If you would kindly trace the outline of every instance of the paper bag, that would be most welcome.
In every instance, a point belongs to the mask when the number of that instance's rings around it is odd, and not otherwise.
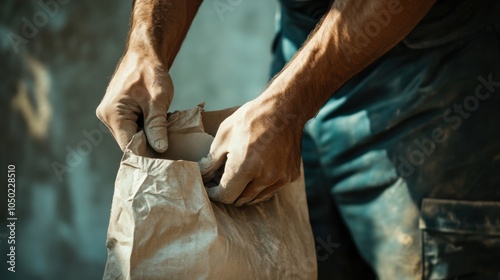
[[[108,257],[103,279],[288,279],[316,279],[316,260],[313,236],[309,222],[303,177],[284,187],[270,200],[253,205],[240,207],[211,202],[208,197],[196,161],[207,154],[213,137],[204,132],[201,114],[203,109],[199,107],[192,110],[175,113],[169,116],[169,153],[157,154],[149,147],[144,132],[139,132],[133,137],[125,152],[117,175],[107,238]],[[211,117],[203,119],[211,129],[215,131],[222,118]]]

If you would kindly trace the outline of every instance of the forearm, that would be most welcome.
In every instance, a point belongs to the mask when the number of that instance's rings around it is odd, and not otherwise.
[[[289,64],[277,75],[263,94],[262,98],[269,100],[278,99],[285,108],[297,115],[302,123],[313,117],[330,96],[355,74],[359,72],[402,40],[413,28],[427,12],[435,1],[387,0],[358,1],[348,0],[336,0],[322,22],[300,51],[296,54]]]
[[[133,50],[134,52],[145,53],[152,55],[159,59],[168,70],[171,67],[190,26],[193,19],[202,1],[203,0],[185,0],[181,1],[173,0],[136,0],[132,12],[131,24],[126,51]]]

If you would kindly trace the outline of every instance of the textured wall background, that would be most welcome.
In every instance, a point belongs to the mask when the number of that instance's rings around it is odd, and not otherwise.
[[[1,167],[7,175],[7,165],[16,165],[16,273],[7,272],[6,260],[8,251],[7,206],[7,176],[2,183],[0,198],[0,279],[101,279],[106,258],[105,241],[114,180],[121,154],[114,141],[95,117],[95,111],[124,48],[131,6],[129,1],[109,0],[105,1],[46,0],[32,1],[3,0],[0,6],[0,93]],[[255,97],[267,83],[270,58],[270,46],[274,30],[275,1],[261,0],[247,1],[205,0],[172,70],[176,94],[171,110],[190,108],[205,100],[208,109],[218,109],[241,104]],[[40,3],[52,3],[44,8]]]

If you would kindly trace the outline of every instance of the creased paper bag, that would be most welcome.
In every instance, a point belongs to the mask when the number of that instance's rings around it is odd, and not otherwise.
[[[248,206],[238,207],[211,202],[208,197],[196,161],[207,154],[213,137],[203,131],[202,106],[192,110],[176,112],[169,116],[169,151],[164,154],[157,154],[149,147],[144,133],[140,132],[133,137],[123,156],[116,180],[107,239],[108,257],[103,279],[316,279],[316,261],[313,236],[309,223],[303,177],[284,187],[271,200]],[[207,116],[203,119],[207,127],[216,128],[223,118]]]

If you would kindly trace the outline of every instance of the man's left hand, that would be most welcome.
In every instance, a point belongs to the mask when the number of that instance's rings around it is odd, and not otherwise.
[[[238,206],[260,202],[268,199],[282,187],[300,177],[301,153],[301,138],[303,123],[296,121],[298,115],[279,107],[279,102],[261,97],[258,98],[243,105],[222,123],[212,144],[209,155],[199,162],[201,171],[204,181],[212,179],[216,171],[225,164],[223,174],[218,186],[206,189],[211,200],[229,204],[233,203]]]

